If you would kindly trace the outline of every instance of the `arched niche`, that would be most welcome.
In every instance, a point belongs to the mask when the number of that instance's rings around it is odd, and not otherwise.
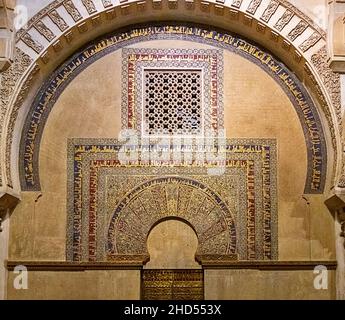
[[[196,262],[195,257],[198,247],[198,238],[196,233],[188,222],[182,219],[173,218],[169,218],[158,221],[149,232],[147,239],[147,246],[150,259],[143,268],[150,269],[197,269],[201,266]]]

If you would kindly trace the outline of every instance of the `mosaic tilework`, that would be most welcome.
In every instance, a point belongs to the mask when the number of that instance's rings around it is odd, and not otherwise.
[[[223,254],[238,255],[238,259],[261,260],[277,259],[277,215],[276,174],[276,145],[274,140],[228,140],[226,148],[226,169],[223,175],[215,176],[209,175],[207,169],[213,164],[197,165],[197,150],[193,148],[193,160],[190,166],[171,166],[171,159],[165,161],[159,166],[137,161],[124,165],[120,163],[118,154],[124,147],[114,139],[71,139],[68,146],[68,226],[67,259],[75,261],[98,261],[111,260],[119,254],[147,254],[146,243],[147,234],[154,224],[166,217],[179,217],[189,222],[194,228],[198,236],[199,244],[197,255]]]
[[[29,191],[40,190],[38,158],[41,137],[45,124],[50,112],[59,96],[69,83],[88,66],[105,55],[131,44],[139,42],[160,39],[175,39],[193,41],[203,43],[236,53],[256,64],[266,72],[279,84],[289,97],[299,117],[305,137],[308,154],[308,167],[305,188],[305,194],[318,194],[323,193],[325,184],[327,165],[327,149],[320,118],[314,104],[309,95],[299,80],[280,62],[276,60],[273,56],[247,41],[230,34],[205,29],[198,27],[191,27],[183,25],[168,25],[164,26],[158,26],[140,27],[108,36],[91,44],[60,67],[42,87],[28,114],[22,134],[20,149],[19,166],[22,191]]]
[[[143,105],[143,98],[145,94],[143,91],[143,86],[145,70],[149,69],[162,70],[172,69],[177,70],[201,70],[203,86],[202,91],[198,94],[202,95],[203,114],[203,122],[200,126],[204,129],[210,129],[217,130],[223,128],[223,101],[222,97],[223,93],[223,58],[221,50],[210,50],[194,49],[190,50],[180,49],[125,49],[122,50],[123,59],[122,74],[123,79],[122,96],[122,129],[135,129],[147,135],[143,121],[143,114],[147,112]],[[174,133],[180,133],[177,129]],[[156,133],[160,135],[161,131]]]

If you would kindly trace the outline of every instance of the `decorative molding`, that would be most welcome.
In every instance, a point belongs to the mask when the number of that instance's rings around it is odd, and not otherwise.
[[[115,139],[70,139],[68,146],[68,229],[67,256],[68,260],[78,261],[82,260],[103,261],[117,254],[144,254],[147,249],[145,239],[154,224],[165,218],[176,217],[187,221],[193,226],[199,241],[198,254],[238,254],[241,259],[277,259],[276,151],[275,140],[259,139],[232,139],[227,141],[224,174],[220,176],[207,174],[212,164],[208,162],[198,164],[196,155],[200,153],[200,145],[190,145],[182,146],[183,150],[188,150],[188,156],[195,165],[182,164],[178,166],[171,166],[171,160],[163,161],[159,166],[155,163],[136,161],[125,166],[118,161],[121,144]],[[138,159],[143,159],[143,155],[147,153],[147,145],[138,147]],[[124,195],[118,192],[121,188],[131,191]]]
[[[312,47],[316,45],[322,38],[320,34],[316,32],[314,32],[309,38],[302,43],[299,47],[303,53],[307,51]]]
[[[236,8],[240,8],[241,5],[243,0],[233,0],[232,4],[230,5]]]
[[[16,266],[21,265],[25,265],[29,271],[46,271],[50,272],[63,271],[75,271],[98,270],[136,269],[140,270],[145,263],[144,261],[145,257],[143,257],[141,262],[133,261],[129,260],[129,263],[103,262],[89,263],[91,262],[79,262],[57,261],[34,261],[12,260],[6,261],[6,267],[8,271],[13,271]],[[316,266],[321,265],[326,266],[328,270],[336,270],[337,266],[337,261],[333,260],[325,260],[321,261],[317,260],[313,261],[227,261],[222,264],[206,260],[202,265],[204,269],[211,269],[215,268],[220,269],[230,269],[273,270],[279,271],[288,270],[294,271],[307,270],[314,270]],[[202,261],[202,256],[197,258]]]
[[[275,0],[271,0],[268,6],[265,10],[260,18],[261,19],[265,22],[268,23],[273,15],[275,13],[279,6],[279,2]]]
[[[65,0],[63,3],[63,5],[65,8],[67,12],[68,12],[75,22],[76,22],[82,19],[82,17],[80,13],[76,7],[75,6],[72,0]]]
[[[308,27],[307,23],[303,21],[300,21],[297,26],[293,29],[292,29],[288,35],[288,37],[291,41],[295,41]]]
[[[197,255],[196,254],[195,259],[199,264],[203,265],[214,264],[216,265],[219,264],[223,264],[232,263],[239,260],[237,254],[204,254],[202,255]],[[260,260],[258,261],[263,261],[261,260]]]
[[[82,0],[82,2],[84,6],[87,10],[90,15],[96,12],[97,12],[96,6],[95,5],[92,0]]]
[[[333,164],[332,168],[332,172],[335,173],[337,168],[338,160],[338,155],[337,151],[338,151],[336,131],[336,127],[335,127],[331,111],[325,95],[320,85],[310,67],[307,63],[304,68],[304,69],[308,77],[315,89],[315,92],[319,101],[321,109],[327,121],[331,139],[332,147],[334,151],[334,158],[332,162]],[[334,173],[333,176],[334,178]]]
[[[28,68],[33,61],[32,59],[18,48],[16,49],[14,57],[14,61],[10,68],[1,74],[0,81],[0,97],[1,95],[0,104],[0,136],[2,136],[4,128],[4,121],[7,109],[11,98],[14,92],[15,87],[19,80],[25,73]],[[0,160],[0,186],[4,185],[3,184],[2,175],[1,176],[3,162]]]
[[[13,109],[10,117],[8,126],[9,130],[7,132],[5,159],[6,167],[7,187],[13,188],[12,174],[11,169],[11,149],[13,138],[13,132],[18,114],[21,107],[28,94],[29,91],[36,76],[40,69],[36,63],[35,65],[25,80],[21,88],[22,88],[20,92],[16,97],[16,99],[13,105]]]
[[[49,17],[58,27],[62,31],[66,30],[73,27],[73,24],[69,25],[66,22],[58,13],[63,7],[64,0],[55,0],[36,14],[35,16],[31,18],[25,27],[17,32],[16,37],[16,41],[18,41],[28,33],[34,26],[36,22],[41,20],[45,17]],[[319,41],[313,40],[319,38],[316,36],[308,42],[308,41],[299,48],[303,53],[308,53],[309,50],[312,51],[315,44],[316,44],[320,41],[324,42],[326,37],[326,33],[306,15],[288,1],[284,0],[276,0],[282,8],[286,8],[296,16],[308,23],[309,27],[316,33],[320,35],[321,39]],[[238,17],[240,12],[244,12],[246,8],[241,8],[242,0],[234,0],[228,4],[224,4],[224,8],[231,7],[230,12],[231,17]],[[207,11],[214,14],[216,10],[208,10],[215,5],[212,2],[204,1],[197,5],[205,7],[206,4],[208,9]],[[104,8],[108,8],[114,5],[108,0],[102,0]],[[127,1],[128,5],[133,9],[133,5],[132,1]],[[266,4],[268,2],[262,2],[261,5]],[[8,110],[11,110],[11,106],[9,106]],[[307,56],[306,61],[310,60]],[[107,18],[111,15],[107,14]],[[294,46],[293,42],[290,46]],[[330,107],[326,105],[326,109]],[[38,53],[43,53],[43,50]],[[115,14],[115,7],[113,10]],[[137,12],[135,10],[130,12]],[[102,9],[98,12],[101,13]],[[88,19],[86,15],[85,19]],[[10,127],[8,130],[12,130]],[[301,56],[305,57],[304,54]],[[314,45],[312,44],[316,41]],[[269,24],[270,20],[267,23]]]
[[[334,72],[329,66],[327,60],[328,59],[326,47],[322,47],[317,53],[312,56],[311,60],[313,64],[321,78],[322,82],[327,90],[330,96],[336,114],[339,127],[342,125],[341,96],[341,92],[340,75]]]
[[[144,127],[144,123],[149,126],[149,121],[142,120],[142,115],[148,112],[142,102],[145,94],[142,85],[144,77],[142,70],[151,69],[159,69],[170,68],[184,70],[199,70],[200,74],[200,85],[202,85],[204,112],[200,113],[199,126],[194,126],[194,130],[188,131],[186,127],[182,127],[180,131],[176,130],[177,133],[183,133],[189,135],[202,135],[207,130],[212,130],[216,131],[223,129],[224,123],[223,96],[223,54],[221,50],[185,49],[122,49],[122,59],[123,63],[122,68],[122,92],[126,94],[122,94],[122,128],[127,129],[136,129],[146,135],[150,132],[149,128]],[[185,109],[187,110],[188,103],[183,103]],[[165,135],[164,130],[159,129],[161,133]],[[155,109],[159,110],[158,104]]]
[[[168,5],[169,9],[177,9],[178,7],[178,1],[176,0],[168,0]],[[203,8],[203,4],[204,4],[206,3],[201,3],[201,8]]]
[[[64,32],[69,27],[67,23],[65,21],[59,14],[57,11],[58,10],[51,10],[48,14],[49,18],[53,21],[53,23],[57,25],[60,30],[60,31]]]
[[[292,11],[288,10],[286,10],[282,16],[277,22],[274,26],[278,31],[282,31],[285,27],[291,20],[294,15],[294,13]]]
[[[243,21],[244,25],[249,26],[247,27],[252,27],[253,23],[253,17],[248,15],[246,15],[243,17]]]
[[[102,5],[103,3],[104,8],[107,8],[113,5],[111,1],[109,0],[102,0]]]
[[[327,35],[325,30],[320,27],[315,21],[300,10],[288,0],[276,0],[280,2],[280,5],[284,6],[284,7],[289,9],[291,11],[297,16],[306,22],[308,25],[322,36],[322,38],[326,40]]]
[[[13,271],[17,265],[25,265],[29,271],[76,271],[99,270],[137,269],[142,269],[142,266],[148,262],[149,258],[147,255],[142,256],[138,255],[119,255],[118,257],[113,259],[113,261],[105,262],[80,262],[58,261],[24,261],[10,260],[6,261],[6,267],[8,271]]]
[[[152,0],[152,6],[155,10],[159,10],[162,9],[162,1],[160,0]]]
[[[107,230],[106,248],[107,260],[119,253],[143,253],[147,252],[146,243],[147,236],[154,225],[162,219],[172,217],[177,217],[190,223],[198,235],[198,252],[202,254],[207,253],[217,253],[234,254],[238,249],[239,228],[245,228],[238,223],[236,232],[234,220],[236,212],[230,211],[227,204],[218,195],[218,190],[214,191],[201,182],[207,171],[191,178],[187,175],[191,167],[186,167],[181,176],[174,176],[173,170],[169,173],[164,173],[164,167],[159,176],[155,175],[152,169],[145,168],[139,164],[133,171],[130,167],[119,175],[128,174],[128,178],[132,183],[139,178],[132,172],[140,170],[141,182],[128,195],[118,202],[113,200],[115,205],[112,213],[109,226],[105,226]],[[249,258],[258,255],[263,247],[248,236],[246,246]],[[255,236],[255,229],[259,233],[264,232],[258,224],[254,228],[251,223],[255,224],[253,217],[247,217],[245,221],[249,220],[248,233]],[[114,167],[111,174],[115,175],[118,170]],[[95,180],[95,189],[100,185]],[[248,200],[255,197],[248,194]],[[258,252],[254,251],[254,241]],[[95,225],[99,226],[100,221],[96,221]],[[113,194],[113,188],[107,190]],[[74,224],[77,217],[73,215]],[[89,248],[94,246],[89,242]],[[221,186],[226,187],[224,181]],[[90,232],[89,238],[93,237]],[[97,237],[101,240],[102,235]],[[258,208],[254,211],[260,212]],[[88,220],[91,226],[92,221]],[[93,178],[94,174],[89,174]],[[227,202],[232,201],[227,198]],[[266,221],[263,217],[261,221]]]
[[[265,34],[266,30],[267,29],[265,25],[261,23],[258,23],[257,26],[257,31],[263,34]]]
[[[32,36],[28,33],[25,33],[21,38],[24,43],[29,47],[35,51],[36,53],[40,53],[45,48],[41,44],[33,40]]]
[[[37,31],[46,38],[49,42],[51,41],[55,38],[55,34],[45,25],[45,23],[40,20],[34,26]]]
[[[186,10],[194,10],[195,8],[195,4],[194,0],[185,0],[185,6]]]
[[[337,270],[337,261],[333,260],[315,261],[230,261],[214,261],[210,260],[202,261],[201,262],[203,269],[238,269],[265,270],[280,271],[289,270],[293,271],[308,270],[314,270],[316,266],[321,265],[326,266],[328,270]]]
[[[216,15],[221,16],[225,15],[224,14],[224,11],[225,7],[221,5],[215,5],[214,7],[214,11]]]
[[[253,15],[255,14],[262,1],[263,0],[252,0],[249,5],[246,11],[247,12]]]
[[[55,0],[29,20],[26,28],[18,31],[16,39],[18,41],[22,36],[26,32],[32,28],[34,23],[38,20],[42,19],[45,15],[49,15],[49,13],[62,5],[69,7],[69,12],[76,21],[80,20],[82,18],[79,12],[75,7],[71,0]],[[325,31],[321,29],[318,25],[314,23],[312,19],[307,16],[301,11],[293,5],[288,1],[284,0],[272,0],[269,6],[268,13],[277,5],[273,4],[276,2],[280,5],[284,7],[289,9],[288,11],[304,20],[316,32],[320,34],[323,39],[325,39],[326,35]],[[240,10],[242,0],[233,0],[230,6]],[[102,0],[104,8],[108,8],[114,5],[109,0]],[[252,0],[252,6],[250,3],[250,8],[256,9],[258,0]],[[93,8],[91,0],[82,0],[89,3],[89,9],[91,10]],[[209,3],[204,1],[201,5]],[[132,2],[127,2],[130,4]]]
[[[20,41],[21,37],[32,28],[37,21],[41,20],[46,16],[48,16],[50,11],[54,10],[61,5],[64,0],[55,0],[49,4],[32,17],[30,19],[26,25],[21,29],[16,32],[16,42]]]

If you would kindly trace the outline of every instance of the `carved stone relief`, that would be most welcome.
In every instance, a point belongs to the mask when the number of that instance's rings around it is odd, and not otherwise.
[[[89,261],[111,260],[118,254],[146,254],[145,240],[148,232],[155,223],[166,217],[179,217],[191,223],[198,235],[199,243],[199,254],[237,255],[241,259],[277,259],[276,174],[276,148],[274,140],[228,140],[225,174],[214,176],[209,174],[207,169],[212,164],[171,166],[171,160],[164,161],[160,164],[149,162],[123,165],[119,160],[120,145],[116,140],[106,139],[73,139],[69,141],[68,162],[68,230],[67,259],[77,261]],[[185,150],[193,150],[191,159],[196,159],[200,149],[192,145]],[[141,145],[138,150],[140,160],[146,147]]]

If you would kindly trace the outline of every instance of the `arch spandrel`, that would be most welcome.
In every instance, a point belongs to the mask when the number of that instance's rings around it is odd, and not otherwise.
[[[217,195],[206,186],[197,181],[189,179],[176,177],[164,177],[146,182],[128,194],[119,204],[115,210],[110,222],[108,232],[108,246],[107,251],[108,259],[117,254],[147,254],[146,239],[151,229],[161,220],[171,217],[180,218],[190,223],[198,237],[199,244],[197,252],[198,255],[212,254],[227,255],[233,255],[237,254],[236,245],[236,228],[232,213]],[[136,206],[135,202],[140,202],[141,206]]]
[[[278,253],[276,173],[276,140],[252,140],[228,139],[224,175],[209,175],[206,166],[172,166],[165,163],[160,166],[139,162],[128,165],[123,165],[116,159],[120,148],[119,141],[112,139],[70,139],[68,151],[68,177],[67,236],[66,259],[70,261],[93,261],[116,260],[116,257],[126,254],[135,255],[146,255],[145,241],[150,229],[156,222],[169,217],[179,217],[189,222],[198,234],[201,255],[234,256],[238,254],[239,259],[277,259]],[[258,170],[263,166],[267,170]],[[259,186],[253,189],[253,183]],[[90,201],[91,206],[85,206]],[[262,188],[265,189],[265,197]]]
[[[303,85],[289,69],[272,55],[254,44],[230,33],[224,33],[204,27],[194,27],[178,24],[169,24],[162,26],[139,26],[134,29],[127,29],[117,33],[108,35],[89,45],[66,62],[58,69],[42,87],[33,104],[26,120],[21,139],[19,166],[22,190],[33,191],[40,190],[38,159],[40,141],[44,127],[50,112],[59,96],[71,81],[81,72],[95,61],[110,53],[120,49],[127,45],[157,39],[165,40],[177,39],[202,43],[217,47],[237,54],[257,65],[273,78],[282,88],[292,103],[299,118],[304,133],[308,155],[308,173],[305,185],[305,194],[318,194],[323,193],[326,183],[327,169],[327,147],[324,129],[317,109],[312,99]]]

